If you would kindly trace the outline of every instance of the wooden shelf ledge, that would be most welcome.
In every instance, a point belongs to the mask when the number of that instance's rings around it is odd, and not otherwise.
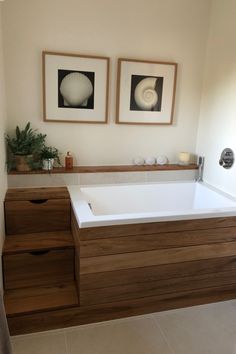
[[[167,164],[165,165],[140,165],[142,166],[134,165],[100,166],[74,166],[73,169],[65,169],[65,167],[61,167],[55,168],[50,172],[50,174],[75,173],[97,173],[132,172],[165,171],[188,170],[198,170],[198,164],[181,165],[175,164]],[[36,170],[24,172],[20,172],[13,170],[8,173],[10,175],[24,175],[45,174],[49,174],[50,171],[40,170]]]

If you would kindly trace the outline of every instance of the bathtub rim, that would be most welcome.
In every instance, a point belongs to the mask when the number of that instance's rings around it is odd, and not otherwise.
[[[233,196],[205,182],[177,180],[179,181],[165,181],[137,183],[124,183],[104,184],[82,185],[72,185],[67,187],[71,198],[71,205],[77,222],[80,228],[100,227],[109,226],[124,225],[135,224],[154,223],[172,221],[190,220],[228,217],[232,217],[236,216],[236,207],[210,208],[206,209],[190,210],[186,210],[167,212],[129,213],[124,214],[100,215],[94,215],[89,206],[82,196],[81,188],[87,188],[123,186],[153,185],[160,184],[198,184],[203,186],[236,203],[236,198]],[[76,197],[74,194],[74,190],[76,187]]]

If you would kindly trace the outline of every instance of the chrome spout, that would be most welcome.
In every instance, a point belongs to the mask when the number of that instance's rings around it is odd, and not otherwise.
[[[203,182],[203,175],[204,167],[205,157],[201,156],[199,156],[198,159],[198,173],[197,182]]]

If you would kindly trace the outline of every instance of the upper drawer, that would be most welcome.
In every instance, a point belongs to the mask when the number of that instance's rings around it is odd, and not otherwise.
[[[39,232],[50,231],[63,230],[70,229],[70,199],[39,199],[41,200],[23,201],[5,201],[5,214],[6,234],[18,234]]]

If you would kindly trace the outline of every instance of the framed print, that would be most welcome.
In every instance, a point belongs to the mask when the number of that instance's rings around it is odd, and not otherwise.
[[[50,52],[44,51],[43,54],[43,109],[44,121],[51,122],[95,123],[107,123],[108,109],[109,62],[109,58],[105,57],[80,55],[74,54]]]
[[[124,59],[120,58],[118,61],[117,84],[117,96],[116,123],[121,124],[160,124],[165,125],[172,124],[174,105],[176,84],[177,68],[177,63],[146,61],[131,59]]]

